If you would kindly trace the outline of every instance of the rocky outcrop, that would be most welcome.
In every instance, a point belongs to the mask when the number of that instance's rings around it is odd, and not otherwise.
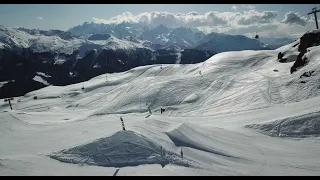
[[[304,66],[308,63],[308,60],[306,56],[304,56],[307,52],[307,48],[320,45],[320,31],[318,30],[312,30],[314,31],[310,31],[305,34],[300,38],[300,42],[298,47],[298,51],[301,53],[297,56],[297,58],[290,70],[290,73],[292,73],[296,71],[300,68]]]
[[[88,39],[89,40],[107,40],[112,36],[109,34],[95,34],[91,35]]]
[[[290,72],[291,74],[296,71],[300,68],[304,66],[308,63],[308,61],[307,57],[304,56],[304,54],[308,51],[304,50],[305,51],[301,52],[300,53],[297,57],[297,59],[291,68],[290,67]]]

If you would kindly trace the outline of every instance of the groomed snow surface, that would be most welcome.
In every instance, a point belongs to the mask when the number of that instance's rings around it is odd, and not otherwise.
[[[117,176],[131,175],[320,175],[319,115],[320,111],[319,61],[320,47],[313,47],[305,54],[310,61],[306,66],[290,75],[290,68],[294,62],[279,63],[276,58],[280,50],[287,56],[296,56],[296,50],[293,43],[273,51],[244,51],[220,53],[202,63],[190,65],[152,65],[135,68],[126,72],[100,75],[86,82],[62,87],[51,86],[14,98],[11,102],[14,110],[10,110],[8,102],[0,101],[0,175],[102,175],[112,176],[118,168]],[[314,70],[310,77],[304,77],[305,83],[301,83],[301,74]],[[122,130],[120,116],[124,121],[126,131]],[[148,106],[153,113],[148,118]],[[164,108],[165,112],[161,114],[159,108]],[[183,158],[180,153],[182,148]]]

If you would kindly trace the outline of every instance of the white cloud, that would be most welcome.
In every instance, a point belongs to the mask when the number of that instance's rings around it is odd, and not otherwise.
[[[244,8],[252,10],[256,8],[255,7],[254,5],[242,5],[243,8],[244,6]]]
[[[308,20],[302,18],[300,21],[293,21],[292,16],[297,15],[296,13],[291,12],[287,13],[282,21],[277,20],[279,13],[276,11],[260,11],[252,9],[241,12],[236,11],[226,12],[222,12],[212,11],[201,14],[196,12],[182,13],[175,13],[152,11],[154,12],[146,12],[134,15],[129,12],[126,12],[120,15],[107,19],[92,17],[94,23],[114,24],[118,24],[123,22],[138,23],[149,26],[154,27],[162,24],[170,28],[181,27],[191,27],[200,29],[207,32],[217,32],[231,34],[237,34],[252,35],[257,33],[266,36],[272,36],[274,37],[279,35],[284,36],[292,36],[307,31],[306,29],[300,28],[304,21],[309,22],[304,26],[307,27],[314,28],[314,22],[309,24],[312,20],[306,21]]]
[[[126,12],[121,15],[116,16],[109,19],[104,19],[93,17],[93,22],[97,23],[112,24],[118,24],[124,22],[139,23],[147,25],[156,26],[161,24],[165,25],[169,27],[188,27],[211,26],[217,26],[221,25],[234,24],[249,25],[255,23],[267,23],[273,20],[278,14],[277,12],[273,11],[265,11],[259,12],[255,10],[249,10],[242,13],[238,12],[222,12],[212,11],[202,14],[196,12],[182,13],[177,13],[177,14],[166,12],[157,12],[159,11],[141,13],[135,16],[130,13],[131,12]]]
[[[237,6],[233,5],[231,9],[235,10],[235,11],[239,8]]]
[[[278,14],[278,12],[274,11],[265,11],[259,12],[255,10],[248,10],[250,11],[245,11],[243,15],[239,18],[239,24],[245,25],[249,25],[255,23],[268,23],[274,19],[275,19]]]
[[[141,13],[135,16],[130,13],[131,12],[126,12],[121,15],[114,17],[110,18],[109,20],[93,17],[93,22],[98,23],[113,24],[123,23],[121,22],[141,23],[146,25],[157,26],[161,24],[165,25],[169,27],[179,27],[184,26],[188,27],[201,26],[209,26],[223,24],[227,24],[226,20],[221,16],[219,12],[212,11],[206,13],[202,15],[196,12],[191,12],[186,14],[182,13],[177,13],[177,14],[166,12],[159,12],[155,11],[151,12]]]
[[[297,24],[302,26],[306,26],[307,22],[307,19],[300,17],[298,13],[293,13],[295,12],[291,11],[287,13],[286,12],[285,17],[281,22],[287,24]]]
[[[43,20],[43,17],[38,16],[40,17],[36,17],[37,19],[42,20]]]

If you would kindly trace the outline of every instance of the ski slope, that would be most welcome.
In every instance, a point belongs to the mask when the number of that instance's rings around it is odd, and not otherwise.
[[[0,105],[0,175],[113,175],[119,167],[120,169],[116,176],[133,175],[320,175],[320,156],[318,115],[320,111],[319,64],[320,46],[311,47],[307,54],[310,63],[290,75],[290,69],[294,62],[279,63],[277,59],[278,52],[285,52],[286,57],[298,56],[295,42],[276,50],[227,52],[218,54],[201,63],[189,65],[172,64],[168,65],[153,65],[138,67],[125,72],[101,75],[85,82],[62,87],[50,86],[15,98],[11,102],[14,110],[10,110],[8,103],[1,100]],[[300,77],[303,73],[311,70],[315,72],[302,83]],[[120,117],[122,117],[127,131],[122,131]],[[160,146],[165,150],[166,155],[161,155]],[[153,112],[147,119],[148,107]],[[184,155],[183,160],[179,155],[182,147]],[[160,115],[160,108],[165,108],[165,112]],[[279,137],[279,132],[285,135]]]

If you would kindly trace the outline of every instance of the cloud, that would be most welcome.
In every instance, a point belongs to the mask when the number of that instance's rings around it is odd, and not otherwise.
[[[237,6],[233,5],[231,9],[235,10],[235,11],[239,8]]]
[[[274,19],[275,19],[278,14],[278,12],[274,11],[265,11],[259,12],[255,10],[248,10],[250,11],[245,11],[243,15],[239,18],[239,24],[245,25],[249,25],[255,23],[268,23]]]
[[[37,19],[42,20],[43,20],[43,17],[38,16],[40,17],[36,17]]]
[[[256,8],[255,7],[254,5],[242,5],[243,8],[244,6],[244,8],[252,10]]]
[[[297,24],[302,26],[306,26],[307,22],[307,20],[300,17],[299,18],[299,14],[297,13],[293,13],[295,12],[291,11],[287,13],[286,12],[285,17],[281,22],[287,24]]]
[[[249,25],[255,23],[267,23],[273,20],[278,14],[276,11],[265,11],[259,12],[255,10],[249,10],[242,13],[238,12],[222,12],[212,11],[202,14],[196,13],[198,12],[180,13],[159,12],[157,11],[141,13],[135,16],[130,13],[131,12],[126,12],[120,15],[113,17],[109,19],[103,19],[95,17],[92,18],[94,23],[114,24],[118,24],[123,22],[138,23],[145,24],[143,25],[157,26],[161,24],[165,25],[169,27],[189,27],[212,26],[232,24]]]
[[[172,28],[177,27],[183,27],[206,26],[210,26],[214,25],[227,24],[227,20],[223,18],[219,12],[213,11],[208,12],[202,15],[196,12],[190,12],[186,14],[184,13],[177,13],[177,14],[166,12],[161,12],[155,11],[153,12],[149,12],[141,13],[135,16],[130,13],[131,12],[126,12],[121,15],[111,18],[107,20],[94,17],[92,18],[94,23],[114,24],[118,24],[124,22],[139,23],[152,26],[157,26],[162,24]]]
[[[118,24],[124,22],[137,23],[151,27],[154,27],[162,24],[170,28],[182,27],[193,28],[197,28],[207,33],[214,32],[233,34],[241,34],[251,36],[257,33],[266,36],[271,36],[275,37],[284,36],[294,36],[306,32],[306,28],[314,29],[314,19],[312,22],[312,17],[309,21],[305,18],[296,19],[292,17],[298,17],[298,13],[290,12],[286,13],[284,17],[279,18],[279,13],[276,11],[259,11],[251,8],[251,9],[241,12],[237,11],[223,12],[212,11],[201,14],[197,12],[181,13],[159,12],[160,11],[146,12],[134,15],[129,12],[127,12],[109,19],[105,19],[94,17],[92,19],[94,23],[113,24]]]

